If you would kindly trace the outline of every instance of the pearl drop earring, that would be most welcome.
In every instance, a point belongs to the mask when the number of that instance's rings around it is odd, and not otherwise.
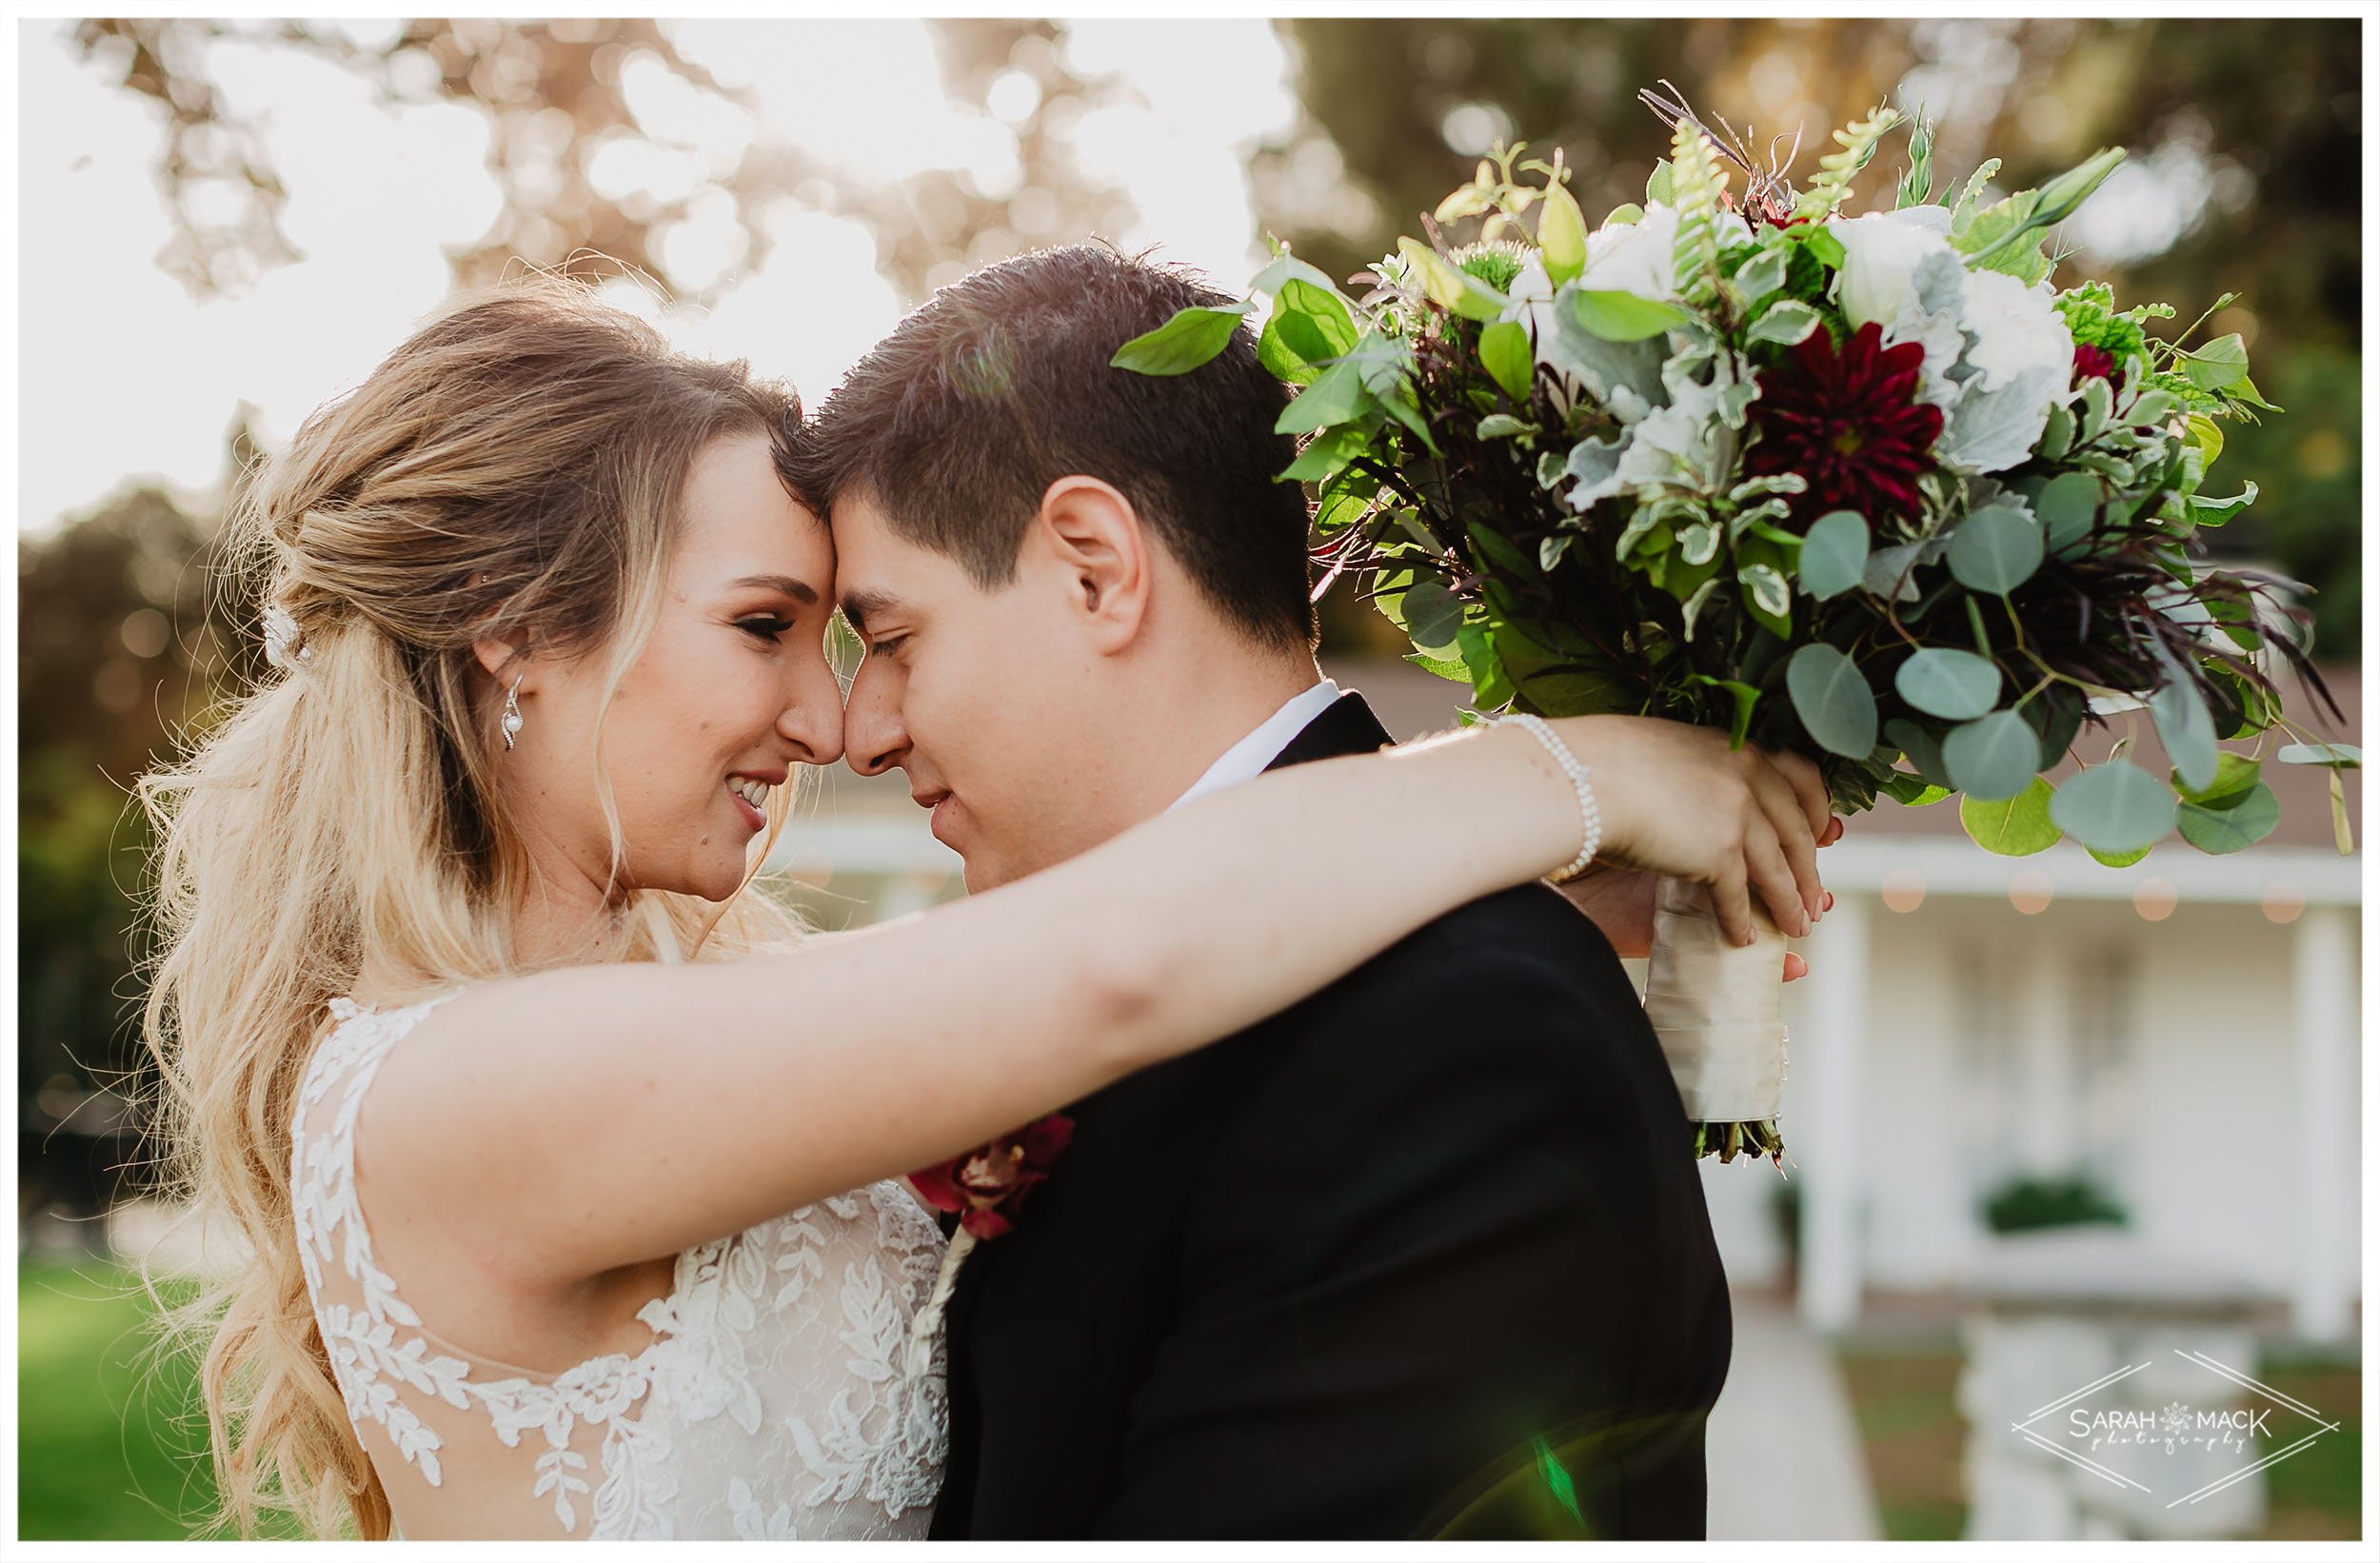
[[[517,693],[524,675],[517,678],[507,693],[500,724],[507,752],[514,747],[516,739],[526,723],[517,702]]]

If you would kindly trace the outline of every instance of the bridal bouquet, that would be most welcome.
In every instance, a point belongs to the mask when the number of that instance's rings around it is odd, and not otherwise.
[[[1118,352],[1117,366],[1158,375],[1194,370],[1262,308],[1261,361],[1298,389],[1278,427],[1310,437],[1284,477],[1316,484],[1325,581],[1353,571],[1430,670],[1470,684],[1478,710],[1649,714],[1707,724],[1817,762],[1839,812],[1960,796],[1965,827],[1988,850],[2025,855],[2071,836],[2110,865],[2132,863],[2172,832],[2208,853],[2243,849],[2274,828],[2278,808],[2258,774],[2269,731],[2291,728],[2258,653],[2276,653],[2329,701],[2301,646],[2310,616],[2278,597],[2293,584],[2193,559],[2192,542],[2254,500],[2207,488],[2227,419],[2267,410],[2236,334],[2191,347],[2145,329],[2170,307],[2118,307],[2103,283],[2053,291],[2046,231],[2076,209],[2124,155],[2109,149],[2039,188],[1991,199],[1992,161],[1937,203],[1929,127],[1916,123],[1892,209],[1846,214],[1850,186],[1902,118],[1883,108],[1847,128],[1802,189],[1703,126],[1683,102],[1646,95],[1676,131],[1645,196],[1589,228],[1560,167],[1500,148],[1350,294],[1282,249],[1238,307],[1187,310]],[[1782,934],[1746,950],[1723,941],[1698,886],[1663,882],[1646,998],[1704,1154],[1780,1153]],[[2127,759],[2132,729],[2055,790],[2042,775],[2112,714],[2145,709],[2173,766],[2160,776]],[[2356,765],[2353,749],[2304,740],[2269,757],[2278,762]],[[2332,771],[2334,818],[2346,851],[2343,792]],[[1446,229],[1476,219],[1477,238],[1458,246]]]

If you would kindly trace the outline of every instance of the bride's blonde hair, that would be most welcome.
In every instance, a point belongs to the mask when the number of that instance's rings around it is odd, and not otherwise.
[[[719,436],[761,432],[783,445],[800,431],[800,407],[786,389],[751,380],[744,367],[674,354],[656,331],[572,285],[543,281],[464,301],[415,333],[350,394],[318,410],[248,488],[231,518],[237,556],[262,584],[265,628],[281,672],[243,698],[191,752],[138,785],[160,840],[152,909],[161,938],[143,1022],[163,1075],[160,1125],[167,1159],[204,1230],[237,1237],[237,1269],[176,1315],[205,1348],[200,1373],[225,1522],[251,1533],[262,1510],[290,1511],[317,1535],[389,1533],[389,1505],[343,1407],[309,1305],[292,1221],[290,1128],[296,1090],[331,999],[351,993],[365,970],[397,985],[382,1002],[519,970],[508,924],[527,869],[521,836],[499,803],[497,701],[472,649],[475,639],[532,634],[542,654],[608,653],[611,689],[642,649],[659,607],[683,484],[700,449]],[[726,958],[785,940],[797,928],[747,878],[724,904],[660,891],[622,892],[612,959]],[[780,788],[753,869],[782,827],[792,788]],[[591,753],[613,838],[614,875],[623,861],[617,815]]]

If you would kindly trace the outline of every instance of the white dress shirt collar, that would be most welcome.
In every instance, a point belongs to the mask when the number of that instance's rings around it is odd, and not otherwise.
[[[1222,754],[1171,807],[1177,808],[1197,799],[1242,783],[1262,773],[1300,732],[1341,696],[1334,681],[1324,679],[1292,698],[1252,732]]]

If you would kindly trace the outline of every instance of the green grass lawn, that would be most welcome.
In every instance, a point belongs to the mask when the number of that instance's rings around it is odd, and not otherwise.
[[[1852,1350],[1839,1357],[1862,1437],[1885,1537],[1892,1540],[1949,1540],[1962,1537],[1967,1517],[1961,1468],[1967,1429],[1954,1401],[1960,1358],[1954,1351]],[[2268,1520],[2261,1538],[2280,1540],[2360,1539],[2361,1373],[2358,1368],[2330,1364],[2267,1360],[2261,1380],[2339,1421],[2341,1430],[2267,1471]]]
[[[18,1288],[19,1331],[18,1530],[21,1540],[185,1538],[203,1526],[214,1501],[204,1420],[197,1405],[194,1366],[185,1355],[155,1352],[149,1304],[133,1273],[97,1262],[70,1266],[29,1261],[21,1264]]]

